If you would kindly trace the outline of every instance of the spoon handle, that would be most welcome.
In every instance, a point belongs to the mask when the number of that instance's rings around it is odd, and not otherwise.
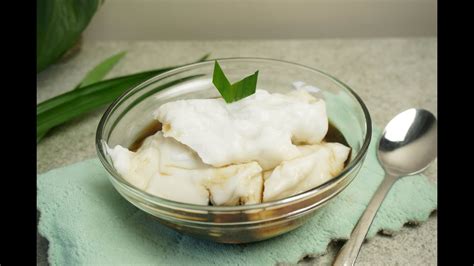
[[[397,179],[397,178],[386,173],[385,177],[370,201],[366,209],[363,214],[360,218],[356,226],[353,230],[349,239],[340,250],[335,259],[333,266],[345,266],[354,265],[360,250],[362,244],[366,236],[374,218],[379,208],[390,189]]]

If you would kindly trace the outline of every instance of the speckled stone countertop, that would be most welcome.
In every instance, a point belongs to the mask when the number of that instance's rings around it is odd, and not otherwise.
[[[84,76],[86,72],[106,57],[123,50],[128,51],[127,55],[111,72],[107,77],[112,77],[156,68],[192,62],[207,53],[211,53],[211,58],[248,56],[273,58],[296,62],[323,70],[337,77],[355,90],[367,105],[376,126],[383,127],[396,113],[411,107],[425,108],[437,114],[437,38],[395,38],[393,39],[353,39],[250,41],[165,41],[131,42],[85,42],[80,52],[72,57],[47,69],[37,76],[37,101],[39,102],[72,89]],[[434,213],[427,222],[416,226],[407,226],[393,236],[380,235],[364,244],[358,259],[358,265],[437,265],[437,217]],[[94,141],[96,127],[105,107],[86,116],[71,122],[52,131],[37,147],[37,171],[40,173],[96,156]],[[327,255],[299,262],[304,264],[329,265],[340,243],[334,243],[329,246]],[[43,265],[47,264],[47,240],[38,235],[37,240],[37,254],[38,264]],[[437,167],[435,162],[425,173],[434,183],[437,179]]]

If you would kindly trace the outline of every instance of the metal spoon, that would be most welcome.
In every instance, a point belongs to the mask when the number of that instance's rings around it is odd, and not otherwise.
[[[336,257],[333,265],[338,266],[342,265],[346,266],[350,265],[354,265],[360,250],[362,244],[376,214],[386,195],[394,183],[401,177],[416,174],[425,170],[429,165],[437,156],[437,121],[433,114],[426,110],[413,108],[405,111],[394,117],[387,125],[380,140],[377,152],[378,159],[385,171],[386,175],[351,234],[350,238],[341,249]]]

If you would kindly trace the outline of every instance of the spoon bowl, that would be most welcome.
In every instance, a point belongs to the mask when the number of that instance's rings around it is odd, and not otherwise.
[[[426,169],[429,165],[437,156],[437,121],[433,114],[426,110],[411,108],[399,114],[390,121],[387,125],[380,140],[377,152],[377,157],[387,173],[396,176],[403,176],[416,174]]]

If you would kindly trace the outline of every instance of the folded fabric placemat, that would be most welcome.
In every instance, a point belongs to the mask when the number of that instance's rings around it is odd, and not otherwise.
[[[138,209],[121,197],[108,180],[108,174],[97,158],[50,171],[38,176],[38,208],[40,212],[39,233],[49,240],[48,260],[53,265],[100,264],[153,264],[194,265],[198,264],[237,265],[273,265],[278,262],[295,263],[307,254],[323,254],[332,239],[347,239],[361,214],[383,177],[384,173],[376,158],[375,150],[380,131],[375,129],[366,160],[359,174],[345,190],[318,211],[310,221],[298,229],[278,237],[257,243],[234,245],[216,243],[187,236],[161,225],[151,216]],[[437,206],[437,195],[436,186],[423,175],[417,175],[399,180],[392,189],[380,209],[367,237],[372,237],[380,230],[398,231],[406,222],[424,222]]]

